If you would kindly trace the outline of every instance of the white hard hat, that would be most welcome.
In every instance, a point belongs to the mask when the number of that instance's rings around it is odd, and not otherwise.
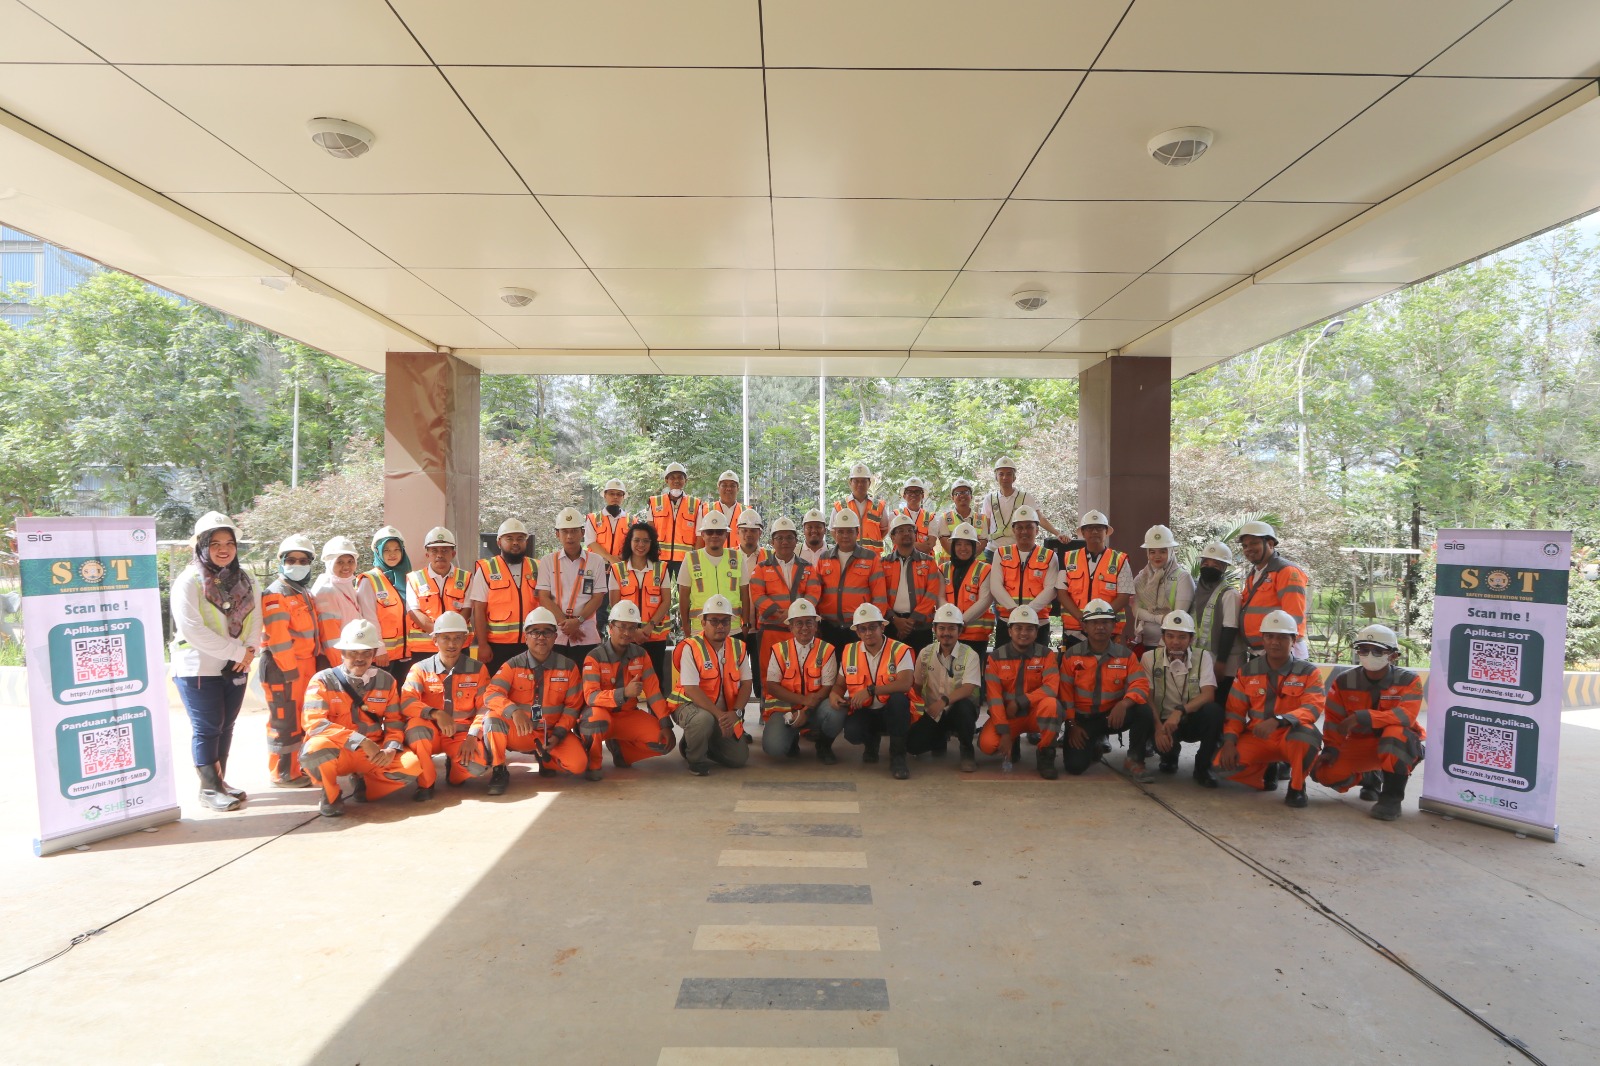
[[[740,482],[739,476],[732,469],[726,469],[718,477],[719,484],[722,481],[732,481],[736,483]]]
[[[675,461],[669,463],[665,469],[664,476],[670,475],[674,473],[687,475],[687,471],[681,463]]]
[[[874,622],[881,623],[885,621],[884,617],[880,609],[874,603],[866,602],[858,606],[854,612],[851,624],[852,628]]]
[[[770,530],[771,535],[782,531],[793,532],[797,532],[796,526],[792,519],[785,516],[781,516],[772,523]]]
[[[1162,630],[1167,631],[1185,632],[1191,634],[1195,632],[1194,618],[1186,612],[1181,610],[1174,610],[1166,615],[1163,619],[1161,625]]]
[[[621,600],[610,608],[608,623],[642,623],[642,618],[637,604],[630,600]]]
[[[358,556],[357,548],[350,538],[343,536],[336,536],[331,538],[324,544],[321,554],[321,559],[325,562],[331,562],[342,556],[348,555],[354,557]]]
[[[1079,529],[1089,526],[1104,526],[1109,528],[1111,524],[1109,518],[1103,511],[1091,510],[1083,514],[1078,525]]]
[[[703,605],[700,612],[702,617],[717,615],[731,616],[734,612],[731,603],[726,597],[719,594],[715,594],[708,598]]]
[[[1278,536],[1271,525],[1263,521],[1255,520],[1244,523],[1239,530],[1239,537],[1253,536],[1278,540]]]
[[[1029,624],[1037,626],[1040,622],[1037,612],[1032,606],[1024,604],[1016,607],[1011,611],[1006,620],[1008,625]]]
[[[973,489],[974,485],[971,481],[963,477],[959,477],[951,484],[951,493],[960,488]]]
[[[497,538],[510,534],[527,534],[527,528],[521,520],[514,518],[508,518],[499,525],[496,536]]]
[[[1146,549],[1171,549],[1176,547],[1176,539],[1169,527],[1159,524],[1148,528],[1141,546]]]
[[[891,520],[889,526],[889,532],[892,533],[898,529],[904,527],[910,527],[915,528],[916,524],[916,520],[909,516],[903,513],[896,513]]]
[[[738,524],[741,528],[755,528],[759,529],[763,527],[763,520],[761,515],[755,509],[747,507],[742,512],[739,519]]]
[[[976,529],[971,523],[963,522],[958,524],[950,534],[951,540],[967,540],[975,543],[980,539]]]
[[[962,610],[954,604],[947,603],[940,606],[936,611],[932,620],[933,624],[951,624],[964,625],[964,619]]]
[[[389,539],[397,540],[404,544],[404,539],[400,531],[392,525],[384,525],[373,534],[370,545],[372,551],[376,554],[379,550],[381,544]]]
[[[851,467],[848,475],[849,479],[864,478],[870,479],[872,475],[868,467],[864,464],[857,463]]]
[[[1297,637],[1299,632],[1298,624],[1293,616],[1283,610],[1274,610],[1267,615],[1262,622],[1260,630],[1261,634],[1279,634]]]
[[[1032,507],[1027,505],[1023,505],[1016,508],[1012,516],[1012,525],[1022,522],[1029,522],[1036,523],[1039,521],[1037,511]]]
[[[432,634],[437,635],[445,633],[468,633],[470,630],[465,618],[459,613],[455,611],[444,611],[435,621],[432,628]]]
[[[623,482],[617,479],[611,479],[606,482],[601,492],[618,491],[626,495],[626,490]]]
[[[1116,610],[1105,600],[1096,598],[1089,601],[1081,611],[1081,619],[1085,621],[1100,619],[1109,619],[1114,620],[1117,616]]]
[[[1356,633],[1353,645],[1371,644],[1378,645],[1390,651],[1399,651],[1399,641],[1396,633],[1390,628],[1381,624],[1369,624]]]
[[[582,513],[573,507],[566,507],[559,512],[555,519],[554,528],[558,530],[567,529],[580,529],[584,527],[586,519]]]
[[[919,477],[913,477],[908,479],[903,483],[902,492],[911,489],[925,490],[925,486]]]
[[[803,598],[797,598],[791,603],[786,615],[787,620],[792,621],[799,618],[818,618],[818,614],[814,606],[810,601]]]
[[[1015,460],[1007,457],[1003,457],[996,460],[992,467],[996,471],[1003,469],[1010,469],[1014,470],[1018,467]]]
[[[202,534],[220,529],[226,529],[232,531],[237,541],[239,534],[237,527],[231,518],[217,511],[208,511],[197,519],[193,531],[194,537],[199,538]]]
[[[843,528],[854,529],[859,529],[861,525],[860,519],[854,511],[848,508],[840,508],[834,512],[829,524],[831,529],[839,529]]]
[[[312,556],[316,555],[314,545],[310,538],[303,534],[294,534],[287,537],[281,542],[277,553],[279,559],[292,552],[303,552]]]
[[[535,608],[526,615],[522,625],[524,631],[536,625],[555,627],[559,624],[554,613],[545,607],[540,606]],[[612,616],[615,621],[615,607]]]
[[[828,521],[823,512],[817,509],[811,509],[806,511],[802,518],[802,524],[818,523],[827,525]]]
[[[1201,559],[1219,561],[1229,565],[1233,563],[1233,555],[1231,549],[1221,541],[1214,540],[1207,543],[1203,548],[1200,554]]]
[[[702,533],[709,531],[718,531],[727,532],[729,528],[729,522],[727,514],[721,511],[711,510],[702,515],[697,526],[697,532]]]
[[[424,542],[425,547],[441,545],[456,547],[456,540],[454,534],[447,528],[441,526],[430,529],[426,535]]]
[[[357,619],[350,622],[343,627],[338,641],[333,644],[334,649],[344,651],[371,650],[376,651],[382,647],[381,635],[376,625],[365,619]]]

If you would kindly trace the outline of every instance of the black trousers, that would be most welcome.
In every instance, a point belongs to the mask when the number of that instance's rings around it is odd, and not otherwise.
[[[837,653],[849,644],[856,643],[859,638],[852,629],[838,625],[828,620],[819,620],[818,637],[833,647]]]
[[[902,638],[897,635],[892,620],[897,617],[909,617],[890,614],[891,623],[885,628],[889,636],[901,641],[915,652],[921,651],[934,641],[931,625],[925,628],[914,628],[907,637]]]
[[[599,644],[563,645],[558,644],[554,651],[568,658],[578,667],[581,675],[583,665],[590,653],[597,648]]]
[[[759,658],[760,642],[760,629],[755,629],[738,635],[737,639],[744,644],[751,665],[752,675],[752,697],[759,698],[763,695],[763,672]]]
[[[950,705],[937,722],[925,714],[909,727],[907,735],[907,751],[911,754],[920,754],[946,745],[951,737],[955,738],[964,751],[972,747],[978,714],[978,705],[975,697],[968,697]]]
[[[664,696],[671,691],[670,658],[668,654],[668,640],[662,639],[643,642],[640,645],[648,655]],[[583,664],[577,663],[581,670]]]
[[[886,704],[848,711],[843,730],[844,739],[853,744],[864,744],[886,735],[890,738],[892,747],[896,742],[904,742],[911,727],[909,698],[903,692],[886,697]]]
[[[1176,741],[1184,743],[1199,743],[1195,761],[1195,773],[1210,769],[1219,746],[1225,719],[1224,707],[1219,702],[1209,702],[1183,717],[1176,734]],[[1180,755],[1179,744],[1175,744],[1172,750],[1166,753],[1158,753],[1163,764],[1176,765]]]
[[[988,653],[988,641],[964,640],[959,642],[975,651],[979,658],[980,670],[980,677],[985,673]]]
[[[1098,741],[1112,733],[1107,713],[1089,715],[1077,714],[1075,725],[1085,730],[1089,737],[1083,748],[1074,748],[1071,744],[1072,726],[1067,727],[1063,734],[1063,768],[1067,774],[1080,775],[1099,760]],[[1154,726],[1154,714],[1147,704],[1132,704],[1124,715],[1124,727],[1128,733],[1128,751],[1133,758],[1148,749]]]
[[[491,656],[491,661],[483,664],[488,670],[491,676],[495,675],[504,664],[512,658],[526,650],[526,644],[520,643],[493,643],[489,645]]]
[[[403,684],[408,675],[410,666],[415,661],[415,657],[407,657],[393,658],[384,668],[398,683]]]

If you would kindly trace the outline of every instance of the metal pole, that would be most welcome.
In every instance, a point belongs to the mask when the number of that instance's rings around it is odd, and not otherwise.
[[[742,470],[744,497],[745,506],[750,506],[749,420],[749,377],[747,373],[742,377],[742,429],[743,451]]]
[[[818,470],[819,482],[818,509],[826,515],[826,375],[819,376],[819,427],[818,450]]]
[[[294,389],[292,419],[291,489],[297,488],[298,482],[299,451],[300,392],[299,369],[299,359],[296,355],[294,367]]]

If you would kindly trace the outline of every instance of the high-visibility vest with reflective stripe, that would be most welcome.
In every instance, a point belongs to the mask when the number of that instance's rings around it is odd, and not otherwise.
[[[714,703],[721,703],[722,709],[740,715],[734,726],[734,736],[743,736],[742,708],[737,701],[741,684],[740,669],[741,657],[744,653],[743,645],[730,637],[724,640],[720,659],[712,647],[710,640],[703,635],[687,638],[679,654],[691,656],[699,675],[698,688]],[[676,679],[670,700],[677,707],[692,703],[685,693],[681,676]]]
[[[1209,651],[1215,657],[1222,633],[1224,616],[1221,604],[1229,591],[1237,592],[1237,586],[1225,576],[1209,594],[1195,619],[1195,636],[1191,647],[1198,651]],[[1226,663],[1217,659],[1215,666],[1218,676],[1222,675]],[[1197,581],[1195,598],[1200,596],[1203,587]],[[1230,659],[1236,659],[1236,652],[1230,651]],[[1240,638],[1236,638],[1235,650],[1239,645]]]
[[[686,494],[674,500],[669,494],[651,496],[649,503],[651,519],[657,531],[661,560],[669,563],[680,562],[695,545],[697,523],[704,507],[699,499]]]
[[[928,536],[931,525],[931,512],[926,506],[918,510],[914,515],[905,505],[895,509],[889,517],[891,522],[894,516],[902,514],[913,518],[915,523],[914,532],[916,540],[920,541]]]
[[[882,501],[869,498],[864,505],[851,496],[834,502],[833,511],[837,512],[847,507],[859,518],[861,523],[858,538],[861,545],[876,553],[881,551],[884,545],[886,533],[886,504]]]
[[[620,592],[619,604],[624,600],[632,602],[638,607],[644,626],[641,632],[645,641],[665,640],[671,628],[670,614],[652,627],[650,621],[670,595],[666,578],[665,563],[657,562],[641,575],[633,570],[627,562],[611,564],[614,588]]]
[[[1065,585],[1071,601],[1080,611],[1090,601],[1097,598],[1112,604],[1118,593],[1118,581],[1126,560],[1126,554],[1107,547],[1101,554],[1091,574],[1087,550],[1080,548],[1067,552],[1065,558]],[[1077,618],[1063,612],[1063,627],[1068,630],[1081,630],[1081,624]]]
[[[990,716],[1004,717],[1004,700],[1009,697],[1018,703],[1018,715],[1026,715],[1029,711],[1023,704],[1023,698],[1037,692],[1043,692],[1043,697],[1059,698],[1059,679],[1057,655],[1048,645],[1037,641],[1028,648],[1020,650],[1010,642],[998,648],[987,659],[984,688]]]
[[[1296,619],[1298,636],[1305,637],[1306,623],[1307,576],[1301,569],[1274,552],[1261,574],[1252,569],[1240,593],[1242,629],[1250,647],[1259,650],[1262,646],[1261,626],[1268,614],[1275,610],[1284,610]]]
[[[852,697],[858,692],[872,685],[883,687],[893,682],[897,665],[904,657],[912,655],[910,648],[899,641],[886,637],[877,659],[876,670],[871,670],[864,647],[858,640],[849,644],[841,650],[840,674],[845,682],[847,697]],[[906,694],[911,703],[911,718],[913,722],[921,717],[920,702],[914,690]],[[877,706],[885,706],[889,697],[880,695],[877,699]]]
[[[400,710],[401,698],[400,686],[387,671],[374,668],[361,706],[357,708],[340,683],[340,668],[332,668],[316,673],[309,682],[302,709],[302,725],[308,740],[324,737],[352,750],[360,745],[361,739],[368,739],[381,746],[404,743],[404,720]]]
[[[769,553],[753,566],[749,588],[757,625],[771,629],[787,629],[787,611],[796,599],[810,599],[815,607],[816,599],[820,598],[820,586],[816,579],[813,566],[797,554],[792,559],[793,573],[790,581],[785,582],[780,564],[776,556]]]
[[[587,517],[594,529],[596,536],[595,542],[603,553],[625,558],[629,553],[627,540],[631,522],[626,511],[613,516],[604,511],[590,513]]]
[[[689,575],[688,593],[690,622],[695,636],[701,631],[700,619],[704,603],[714,595],[721,595],[728,599],[733,609],[730,633],[741,632],[741,596],[740,581],[742,568],[738,551],[724,548],[721,558],[713,558],[704,550],[692,550],[681,565]]]
[[[523,652],[504,663],[489,683],[486,704],[491,713],[502,720],[509,719],[517,707],[527,707],[548,726],[576,729],[583,706],[581,668],[557,649],[541,663],[534,660],[530,652]]]
[[[726,514],[729,520],[730,534],[730,540],[737,537],[739,519],[748,508],[741,502],[737,501],[731,504],[725,504],[719,500],[708,500],[706,508],[706,513],[715,512]]]
[[[1077,714],[1091,715],[1108,713],[1115,704],[1126,697],[1140,703],[1149,702],[1150,683],[1139,662],[1128,647],[1113,641],[1102,656],[1094,654],[1086,643],[1072,645],[1077,650],[1062,653],[1060,662],[1061,690],[1069,706],[1067,716],[1070,720]]]
[[[777,644],[773,650],[773,661],[778,664],[782,675],[777,684],[793,694],[808,695],[822,689],[821,677],[833,653],[833,647],[820,639],[814,639],[809,653],[801,657],[797,641],[790,639]],[[782,702],[769,694],[764,697],[763,721],[776,713],[797,710],[795,705]]]
[[[218,634],[227,635],[229,631],[227,619],[221,610],[205,597],[202,582],[202,588],[197,602],[202,621],[206,628]],[[255,608],[253,608],[241,618],[241,635],[249,631],[250,619],[255,615]],[[176,643],[177,648],[187,651],[191,647],[186,640],[179,639]],[[253,591],[246,594],[253,596]]]
[[[486,704],[491,679],[487,667],[463,652],[453,669],[447,669],[437,654],[422,659],[411,666],[401,690],[403,709],[409,718],[431,717],[431,712],[449,708],[451,717],[458,730],[466,730],[474,726]]]
[[[932,616],[942,601],[936,593],[944,594],[942,572],[931,556],[913,549],[911,562],[912,586],[908,595],[910,610],[919,626],[931,625]],[[883,555],[882,565],[885,577],[886,595],[892,613],[904,575],[904,563],[895,553]]]
[[[1419,675],[1413,671],[1391,665],[1384,678],[1371,682],[1359,665],[1333,676],[1327,688],[1322,729],[1324,753],[1336,755],[1346,738],[1335,727],[1352,716],[1371,735],[1377,736],[1377,752],[1380,757],[1391,756],[1408,770],[1419,761],[1426,732],[1419,720],[1422,709],[1423,690]],[[1354,730],[1349,736],[1362,736],[1361,730]]]
[[[992,541],[1014,538],[1013,523],[1016,510],[1023,506],[1037,507],[1027,492],[1017,488],[1010,498],[1011,503],[1003,518],[1000,506],[1000,493],[991,491],[988,495],[989,512],[987,537]]]
[[[1018,605],[1029,604],[1044,591],[1052,553],[1038,544],[1023,558],[1018,545],[1012,544],[1002,547],[996,555],[994,565],[1001,570],[1003,587]],[[1036,610],[1042,622],[1051,614],[1053,603],[1048,603]]]
[[[952,507],[939,513],[942,526],[945,536],[951,536],[958,525],[965,523],[972,525],[980,535],[984,535],[982,517],[975,508],[969,516],[963,517]],[[951,556],[940,543],[936,550],[937,556],[941,563],[949,561]]]
[[[1150,703],[1158,719],[1165,713],[1167,690],[1169,657],[1165,647],[1154,647],[1150,677],[1152,692]],[[1191,645],[1188,657],[1189,665],[1179,703],[1185,705],[1200,694],[1200,681],[1206,652]]]
[[[1316,724],[1325,709],[1326,695],[1317,666],[1305,660],[1290,659],[1281,672],[1273,673],[1265,656],[1260,656],[1243,665],[1236,677],[1227,700],[1224,733],[1238,736],[1255,723],[1272,718],[1291,718],[1289,738],[1317,744],[1322,736]]]
[[[418,612],[430,620],[430,630],[424,631],[408,620],[407,647],[411,654],[431,654],[438,650],[431,637],[431,625],[444,611],[455,611],[465,615],[468,609],[467,594],[470,587],[470,574],[461,568],[452,568],[451,572],[444,580],[442,597],[430,573],[427,569],[414,571],[407,575],[408,592],[416,599]]]
[[[298,671],[298,664],[314,660],[316,656],[325,652],[318,613],[314,599],[309,590],[293,585],[284,577],[270,583],[262,597],[262,649],[280,672]]]
[[[602,641],[582,664],[584,708],[580,716],[579,731],[585,735],[603,732],[606,727],[597,723],[593,713],[596,709],[607,712],[646,710],[658,719],[667,718],[673,707],[663,695],[648,653],[638,643],[619,648],[608,639]],[[623,696],[625,689],[634,682],[640,683],[643,691],[636,697]]]
[[[873,602],[882,610],[887,609],[886,586],[881,557],[859,544],[850,555],[841,557],[837,548],[828,549],[818,560],[815,569],[820,589],[820,596],[816,606],[821,617],[847,627],[857,607],[864,603]]]
[[[484,578],[487,589],[486,609],[489,642],[499,644],[519,644],[523,642],[522,621],[539,603],[537,588],[537,562],[530,557],[525,557],[521,566],[520,582],[514,579],[502,558],[497,556],[477,561],[477,570]]]
[[[952,602],[965,614],[982,596],[989,583],[991,572],[990,564],[981,559],[974,559],[959,586],[955,584],[953,573],[953,562],[946,561],[943,569],[947,590]],[[987,640],[994,629],[995,616],[992,607],[965,627],[959,639],[966,641]]]
[[[358,590],[364,579],[374,590],[379,628],[387,655],[392,659],[405,657],[407,624],[404,594],[394,586],[387,575],[382,570],[376,568],[357,575],[355,580]]]

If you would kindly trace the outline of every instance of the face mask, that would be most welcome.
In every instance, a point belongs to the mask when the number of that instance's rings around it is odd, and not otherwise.
[[[311,567],[305,564],[297,564],[293,565],[283,564],[280,568],[283,575],[292,581],[302,583],[309,575]]]
[[[1223,576],[1223,571],[1213,567],[1202,567],[1200,572],[1201,580],[1207,584],[1216,584],[1220,582]]]
[[[1375,672],[1387,669],[1390,664],[1389,655],[1382,653],[1363,653],[1358,656],[1358,661],[1365,669]]]
[[[683,494],[683,489],[673,488],[669,490],[669,494],[674,498],[680,498]]]
[[[612,505],[608,504],[605,508],[606,512],[613,517],[618,516],[621,512],[621,505]]]
[[[372,665],[368,664],[367,666],[358,668],[351,666],[345,666],[344,670],[347,676],[353,681],[360,682],[364,681],[372,669]]]

